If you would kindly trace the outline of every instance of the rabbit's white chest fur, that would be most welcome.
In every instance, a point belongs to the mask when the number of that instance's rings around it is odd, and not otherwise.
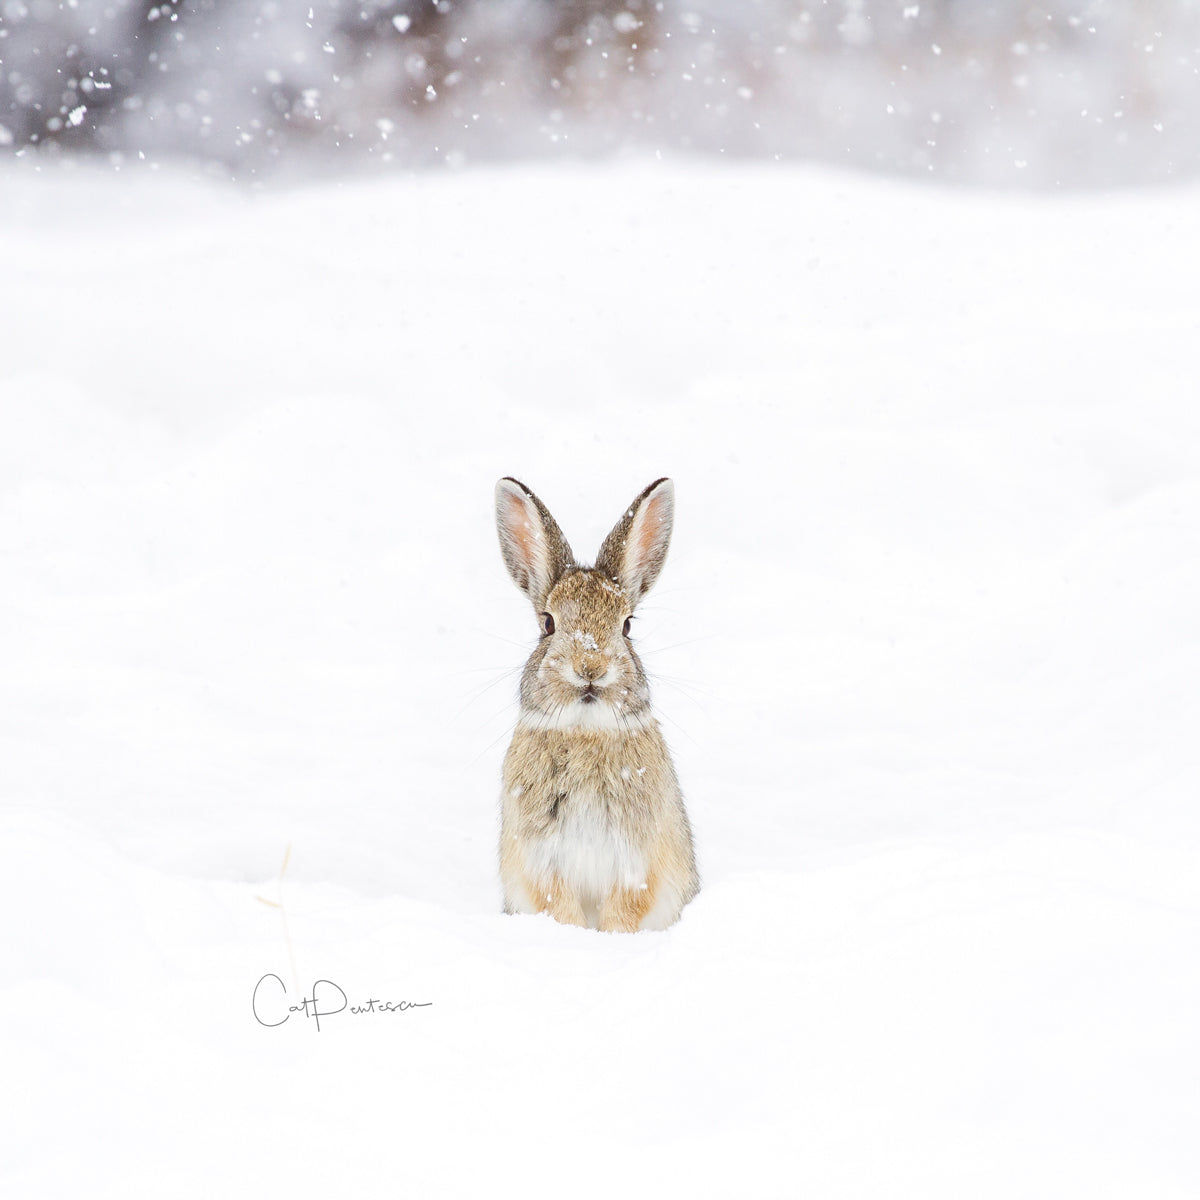
[[[614,826],[604,805],[594,793],[574,792],[562,801],[553,826],[547,833],[529,840],[525,846],[526,868],[533,879],[557,875],[578,895],[585,910],[596,907],[616,886],[635,890],[646,883],[647,859]]]

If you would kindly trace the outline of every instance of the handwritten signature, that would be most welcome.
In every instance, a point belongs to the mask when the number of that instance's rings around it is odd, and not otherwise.
[[[287,992],[282,979],[271,972],[260,978],[255,987],[252,998],[252,1009],[257,1022],[266,1027],[277,1027],[287,1022],[293,1014],[303,1012],[305,1019],[313,1019],[319,1033],[321,1018],[328,1018],[348,1010],[353,1015],[372,1013],[401,1012],[416,1008],[432,1006],[432,1002],[392,1001],[370,999],[362,1004],[351,1006],[343,989],[331,980],[319,979],[312,985],[312,994],[294,1006],[286,1004]],[[278,987],[278,998],[274,986],[264,987],[268,980],[274,980]]]

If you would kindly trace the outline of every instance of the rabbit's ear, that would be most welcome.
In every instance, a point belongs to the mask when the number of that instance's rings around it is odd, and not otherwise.
[[[672,530],[674,509],[674,488],[671,479],[662,478],[648,486],[635,500],[604,541],[595,567],[614,579],[628,592],[630,608],[634,607],[653,585],[664,564]]]
[[[515,479],[506,477],[497,482],[495,491],[496,519],[502,555],[513,581],[527,594],[536,611],[542,611],[550,591],[561,576],[574,565],[573,553],[554,519],[541,501],[524,485]]]

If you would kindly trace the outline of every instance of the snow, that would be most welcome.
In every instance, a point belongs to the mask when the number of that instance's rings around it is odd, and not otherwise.
[[[1193,1197],[1199,1188],[1200,766],[1200,423],[1194,387],[1199,258],[1195,189],[1036,199],[924,190],[818,171],[630,163],[619,168],[483,170],[247,194],[159,170],[6,169],[0,184],[0,558],[0,842],[6,1195],[517,1194],[760,1196]],[[516,714],[516,681],[538,626],[501,564],[491,510],[495,480],[511,474],[535,489],[585,556],[648,480],[671,475],[678,495],[673,548],[636,635],[689,806],[705,886],[671,931],[620,938],[501,914],[496,859],[501,758]],[[253,1019],[254,987],[275,973],[300,1011],[271,1029]],[[302,1002],[337,1008],[335,984],[353,1008],[313,1021]]]
[[[1200,110],[1200,7],[1120,0],[1041,0],[1036,4],[808,4],[793,0],[671,0],[558,4],[513,0],[432,4],[425,0],[330,0],[314,7],[301,0],[241,0],[151,7],[115,0],[6,0],[0,8],[0,109],[15,156],[48,161],[82,152],[120,163],[190,159],[247,181],[423,166],[618,159],[634,154],[827,163],[950,183],[1051,190],[1195,180],[1200,169],[1196,115]]]

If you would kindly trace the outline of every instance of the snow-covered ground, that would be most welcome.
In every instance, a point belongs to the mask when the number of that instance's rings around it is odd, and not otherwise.
[[[0,798],[2,1190],[6,1196],[440,1196],[1193,1197],[1200,1191],[1200,410],[1196,403],[1200,260],[1196,190],[1038,200],[944,193],[817,172],[652,165],[431,175],[253,195],[167,174],[8,169],[0,179]],[[594,549],[625,503],[659,474],[677,481],[676,542],[637,630],[696,829],[704,889],[670,932],[617,937],[498,913],[498,769],[535,620],[501,566],[490,507],[495,479],[519,476],[547,501],[578,550]],[[314,994],[429,1002],[429,1007],[258,1024],[251,995],[267,1021]]]

